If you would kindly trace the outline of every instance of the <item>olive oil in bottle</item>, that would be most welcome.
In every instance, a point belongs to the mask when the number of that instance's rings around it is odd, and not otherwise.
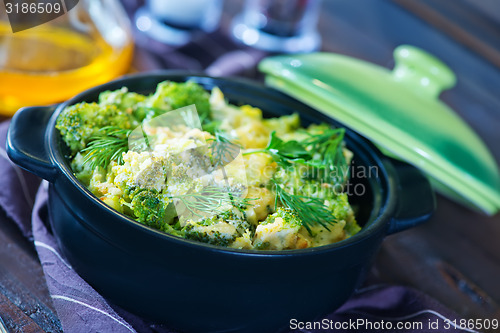
[[[26,106],[50,104],[60,102],[84,90],[107,81],[127,71],[132,55],[133,45],[126,15],[115,0],[83,0],[73,9],[57,19],[33,28],[13,33],[7,20],[0,20],[0,114],[11,115],[21,107]]]

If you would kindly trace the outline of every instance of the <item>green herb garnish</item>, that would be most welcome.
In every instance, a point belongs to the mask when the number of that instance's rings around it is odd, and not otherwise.
[[[345,131],[343,128],[328,129],[320,133],[313,134],[306,132],[309,136],[309,138],[301,142],[308,147],[310,151],[315,152],[315,156],[313,160],[304,162],[302,163],[316,170],[316,175],[323,181],[334,184],[342,184],[345,182],[347,175],[347,162],[343,153],[343,142]]]
[[[320,133],[314,133],[304,132],[310,137],[301,141],[284,141],[277,137],[275,131],[271,133],[268,145],[263,149],[254,149],[245,151],[243,155],[258,153],[267,153],[281,166],[286,168],[296,164],[304,165],[310,169],[309,173],[314,174],[316,179],[333,184],[337,183],[341,184],[345,182],[346,175],[345,172],[347,164],[343,153],[343,141],[345,129],[328,129]]]
[[[216,130],[214,134],[214,139],[212,139],[209,145],[210,153],[210,159],[214,169],[222,168],[232,162],[239,154],[241,149],[239,145],[233,143],[227,135],[227,134],[220,131]]]
[[[256,153],[268,153],[272,157],[274,161],[284,166],[289,166],[294,162],[298,160],[306,160],[312,158],[311,154],[306,150],[306,146],[301,143],[294,140],[290,141],[284,141],[276,136],[276,132],[272,131],[270,137],[267,147],[263,149],[258,149],[248,150],[242,154],[245,155]]]
[[[297,165],[305,167],[304,175],[310,175],[321,182],[333,184],[342,184],[345,180],[345,171],[346,161],[343,154],[343,145],[344,129],[327,129],[319,133],[312,133],[306,132],[309,138],[299,141],[284,141],[276,136],[275,131],[271,133],[268,145],[263,149],[247,150],[244,155],[255,153],[267,153],[287,172],[292,172]],[[338,221],[329,209],[324,205],[321,199],[286,192],[284,188],[274,180],[272,180],[276,193],[275,205],[281,204],[295,212],[307,230],[311,235],[311,226],[318,224],[329,230],[328,226]]]
[[[80,151],[87,153],[83,162],[84,165],[88,164],[91,169],[95,169],[101,167],[106,170],[111,161],[116,160],[118,164],[122,164],[123,162],[122,154],[128,150],[128,137],[133,130],[128,129],[124,129],[114,126],[107,126],[98,130],[101,135],[91,137],[87,147]]]
[[[214,186],[209,186],[204,188],[201,192],[170,196],[172,197],[170,198],[179,200],[191,214],[200,217],[204,217],[199,213],[219,214],[223,212],[226,205],[230,204],[231,205],[238,208],[249,206],[252,199],[244,198],[235,196],[228,191],[222,188]]]
[[[319,198],[315,198],[299,195],[289,193],[279,184],[273,180],[273,182],[276,194],[275,205],[275,211],[279,203],[295,212],[308,232],[312,235],[311,226],[318,224],[329,230],[328,226],[337,223],[337,220],[333,214],[327,208]]]

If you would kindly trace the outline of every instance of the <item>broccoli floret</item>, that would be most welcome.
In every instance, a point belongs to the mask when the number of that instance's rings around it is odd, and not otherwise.
[[[147,97],[143,95],[133,92],[128,92],[127,86],[120,89],[112,91],[105,91],[99,94],[99,104],[103,106],[109,105],[113,105],[117,106],[120,110],[132,110],[136,108],[141,105],[141,103],[145,101]]]
[[[234,208],[233,210],[229,210],[215,215],[209,218],[204,219],[198,223],[205,225],[211,225],[222,222],[225,222],[233,226],[240,235],[242,235],[247,232],[251,230],[252,226],[244,219],[243,213]]]
[[[300,119],[298,113],[294,113],[291,115],[287,115],[276,118],[263,119],[263,122],[267,128],[268,127],[272,132],[274,130],[279,137],[281,137],[286,134],[291,133],[295,133],[300,126]]]
[[[73,160],[71,162],[71,167],[79,181],[86,185],[87,186],[89,186],[91,178],[92,178],[94,171],[95,170],[91,168],[89,164],[85,163],[84,164],[85,156],[79,153],[77,153]]]
[[[266,218],[266,220],[259,224],[256,229],[253,246],[257,249],[266,250],[273,250],[294,249],[310,247],[311,242],[309,238],[300,232],[302,228],[302,223],[295,213],[289,209],[280,206],[277,211]]]
[[[159,109],[147,105],[148,97],[144,95],[132,92],[128,92],[128,88],[124,87],[118,90],[102,92],[99,96],[99,105],[116,105],[120,109],[132,114],[133,119],[137,122],[137,125],[147,118],[149,119],[162,114],[171,109]]]
[[[236,234],[230,234],[216,230],[205,230],[208,228],[198,228],[190,224],[184,231],[185,238],[214,245],[226,247],[230,245],[236,238]]]
[[[227,211],[208,218],[205,218],[199,221],[188,221],[186,225],[183,229],[186,238],[212,244],[226,247],[233,243],[237,238],[243,236],[245,233],[250,232],[250,225],[238,214],[232,211]]]
[[[75,105],[69,106],[64,109],[59,116],[56,123],[56,127],[60,132],[63,139],[69,148],[72,157],[79,151],[85,148],[90,138],[98,134],[99,129],[106,126],[115,126],[126,129],[134,127],[134,122],[129,114],[119,109],[114,105],[101,106],[95,103],[80,103]]]
[[[355,234],[361,230],[361,227],[357,223],[356,219],[355,219],[353,210],[348,201],[348,197],[346,193],[340,193],[336,198],[328,200],[328,205],[334,216],[339,220],[345,220],[346,224],[344,229],[347,235],[351,236]]]
[[[302,225],[302,223],[298,216],[291,209],[283,207],[279,207],[276,212],[270,215],[262,222],[259,224],[263,225],[275,223],[277,217],[282,220],[283,225],[282,229],[289,228],[300,228]]]
[[[342,220],[347,220],[350,214],[351,216],[352,212],[352,209],[348,202],[348,198],[346,193],[340,193],[338,196],[328,199],[328,205],[333,214],[337,219]]]
[[[211,111],[209,99],[210,95],[198,84],[190,81],[182,83],[167,81],[165,81],[158,84],[156,92],[148,100],[147,105],[158,110],[173,110],[190,105],[195,104],[199,116],[203,123],[211,120]]]
[[[159,230],[169,229],[165,225],[168,224],[166,210],[168,206],[169,202],[165,202],[165,199],[163,195],[154,190],[140,190],[139,192],[134,194],[132,198],[131,205],[136,220],[146,225]]]

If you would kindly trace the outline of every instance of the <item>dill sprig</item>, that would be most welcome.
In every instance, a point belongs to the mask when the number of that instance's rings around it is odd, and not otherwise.
[[[343,128],[337,128],[335,129],[328,129],[320,133],[305,133],[310,137],[307,139],[302,141],[303,144],[308,147],[309,151],[315,152],[319,157],[303,163],[304,164],[316,169],[317,171],[324,170],[324,172],[318,172],[318,175],[322,175],[324,181],[335,184],[344,184],[346,175],[345,173],[347,162],[343,153],[343,142],[345,131]]]
[[[83,162],[83,165],[88,164],[91,169],[95,169],[101,167],[106,170],[111,161],[117,161],[118,165],[123,163],[122,154],[128,150],[128,137],[133,130],[128,129],[124,129],[114,126],[107,126],[100,129],[98,135],[91,137],[87,147],[80,151],[87,153]]]
[[[329,129],[325,130],[320,133],[311,133],[304,131],[308,136],[305,140],[297,141],[293,140],[289,141],[284,141],[276,136],[275,130],[272,132],[267,146],[262,149],[258,149],[246,150],[243,155],[258,153],[268,153],[281,167],[286,168],[296,165],[302,165],[310,168],[310,172],[317,179],[324,182],[335,184],[343,184],[345,180],[346,161],[343,152],[343,142],[345,130],[341,128],[338,129]]]
[[[170,198],[179,200],[191,214],[200,217],[204,217],[199,213],[217,214],[222,213],[228,204],[237,208],[247,207],[252,199],[244,198],[235,196],[231,193],[223,188],[212,186],[207,186],[201,192],[182,194],[184,195],[175,195]]]
[[[216,169],[222,168],[232,162],[239,154],[241,149],[239,145],[233,143],[226,133],[216,130],[209,146],[210,152],[210,157],[212,165]]]
[[[273,182],[276,194],[275,203],[275,210],[279,203],[295,212],[301,221],[302,224],[310,234],[312,234],[311,227],[318,224],[328,230],[329,230],[328,226],[338,222],[334,215],[327,208],[319,198],[315,198],[289,193],[279,184],[273,180]]]

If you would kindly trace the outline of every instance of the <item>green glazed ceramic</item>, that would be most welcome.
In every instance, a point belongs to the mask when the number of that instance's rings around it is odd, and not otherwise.
[[[258,68],[266,74],[266,83],[304,102],[361,133],[386,151],[418,167],[431,177],[438,190],[468,203],[490,214],[496,213],[500,207],[500,179],[498,166],[483,142],[461,118],[438,98],[441,92],[454,86],[456,79],[454,73],[441,61],[422,50],[412,46],[402,45],[395,49],[394,54],[396,65],[392,71],[372,64],[339,54],[324,53],[278,56],[263,59]]]

